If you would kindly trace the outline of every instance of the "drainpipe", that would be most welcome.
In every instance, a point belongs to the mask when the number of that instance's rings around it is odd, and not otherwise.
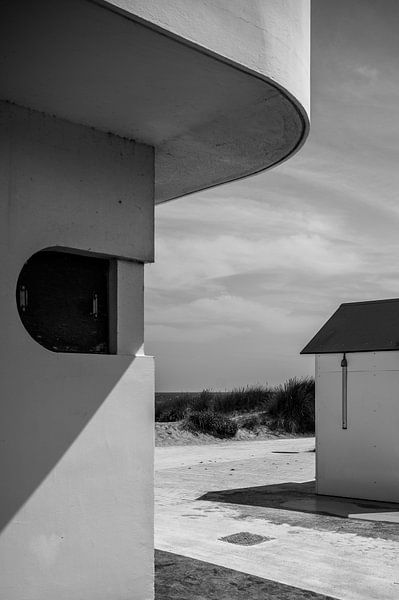
[[[341,362],[342,374],[342,429],[347,429],[347,360],[344,352],[343,358]]]

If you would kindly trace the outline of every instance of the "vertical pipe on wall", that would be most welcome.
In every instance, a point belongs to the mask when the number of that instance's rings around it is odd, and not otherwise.
[[[347,429],[347,360],[344,352],[343,358],[341,362],[342,374],[342,429]]]

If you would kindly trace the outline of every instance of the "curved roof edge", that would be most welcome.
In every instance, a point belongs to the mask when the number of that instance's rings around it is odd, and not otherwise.
[[[255,0],[250,5],[234,0],[216,0],[210,5],[202,0],[73,0],[42,0],[5,1],[4,18],[0,25],[0,96],[14,103],[155,147],[155,200],[162,202],[258,173],[284,161],[301,147],[310,128],[306,106],[309,83],[307,58],[308,38],[306,0],[271,0],[266,4]],[[152,20],[143,18],[149,9],[161,11],[162,18]],[[159,25],[166,19],[176,24],[177,32]],[[207,45],[201,35],[213,38]],[[189,12],[200,10],[199,18]],[[262,25],[252,22],[256,15]],[[191,22],[195,30],[187,30]]]
[[[255,112],[251,106],[244,107],[241,115],[225,113],[216,123],[213,119],[208,125],[204,122],[199,136],[200,142],[196,143],[195,137],[199,131],[167,141],[156,149],[156,178],[155,193],[156,203],[161,203],[220,185],[258,174],[280,164],[295,154],[303,145],[309,132],[310,124],[308,111],[294,94],[280,83],[267,74],[267,69],[255,68],[254,61],[241,56],[242,63],[225,54],[217,53],[214,47],[203,45],[205,40],[200,38],[207,29],[203,26],[207,18],[214,16],[213,11],[223,9],[223,0],[216,2],[212,7],[206,6],[199,16],[200,26],[196,21],[194,11],[200,7],[200,0],[195,0],[195,5],[185,0],[184,5],[174,2],[172,6],[168,1],[159,2],[152,0],[92,0],[148,27],[159,33],[220,63],[258,81],[257,98],[269,95],[273,88],[278,95],[279,109],[275,106],[273,112],[267,116],[260,106]],[[252,131],[258,128],[258,136],[264,139],[269,136],[269,128],[276,126],[270,120],[291,119],[287,129],[295,129],[288,144],[273,150],[273,158],[265,151],[262,157],[262,139],[255,140]],[[222,117],[226,129],[237,128],[242,133],[234,140],[221,141],[223,135],[216,139],[215,125],[219,125]],[[281,54],[268,61],[269,71],[276,75],[282,62],[286,63],[286,48]],[[306,92],[309,87],[309,55],[305,53],[305,65],[301,83]],[[309,8],[308,0],[296,1],[289,9],[301,10],[304,22],[309,17],[303,9]],[[226,168],[217,169],[217,163],[225,163],[226,153],[235,161],[235,168],[226,173]],[[194,173],[205,162],[208,172],[207,180],[199,182]],[[283,9],[280,1],[262,7],[262,11]],[[273,28],[281,26],[276,20],[277,16],[284,20],[288,15],[274,15]],[[252,147],[251,165],[243,150]],[[204,137],[207,142],[207,152],[198,152],[199,143],[203,150]],[[309,106],[309,98],[301,88],[301,96]],[[215,152],[215,148],[223,146],[223,154]],[[240,15],[235,15],[241,27],[242,21]],[[296,113],[299,122],[293,124],[295,118],[292,113]],[[283,22],[282,31],[286,32],[288,27]],[[306,47],[306,39],[301,39],[301,45]],[[274,70],[269,68],[274,63],[279,63]],[[242,3],[234,8],[242,11]],[[193,23],[197,25],[197,31],[192,31]],[[291,73],[292,77],[298,78],[297,72]],[[287,136],[287,132],[281,131],[281,137]],[[275,47],[277,36],[272,36]],[[179,169],[174,164],[180,159]],[[245,135],[245,131],[251,131],[251,136]],[[291,22],[297,26],[298,18]],[[286,83],[288,77],[280,77]],[[219,35],[214,41],[224,37]],[[265,86],[260,90],[260,82]],[[307,34],[310,41],[310,33],[308,29]],[[259,31],[259,25],[253,24]],[[299,86],[293,85],[294,90]],[[186,175],[189,171],[191,178]]]
[[[253,0],[249,3],[241,0],[189,0],[90,0],[117,10],[129,18],[132,18],[210,54],[219,57],[253,73],[264,76],[292,94],[304,108],[305,112],[309,113],[310,107],[310,0]]]

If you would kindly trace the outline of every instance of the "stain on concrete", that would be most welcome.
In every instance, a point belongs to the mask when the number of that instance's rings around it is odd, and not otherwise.
[[[251,546],[275,539],[275,538],[260,535],[249,532],[239,532],[234,534],[233,534],[219,538],[219,540],[229,543],[247,546]]]

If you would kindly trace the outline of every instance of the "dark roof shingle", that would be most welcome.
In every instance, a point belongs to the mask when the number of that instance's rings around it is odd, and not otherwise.
[[[343,303],[301,352],[301,354],[310,354],[399,350],[399,299],[347,303]]]

